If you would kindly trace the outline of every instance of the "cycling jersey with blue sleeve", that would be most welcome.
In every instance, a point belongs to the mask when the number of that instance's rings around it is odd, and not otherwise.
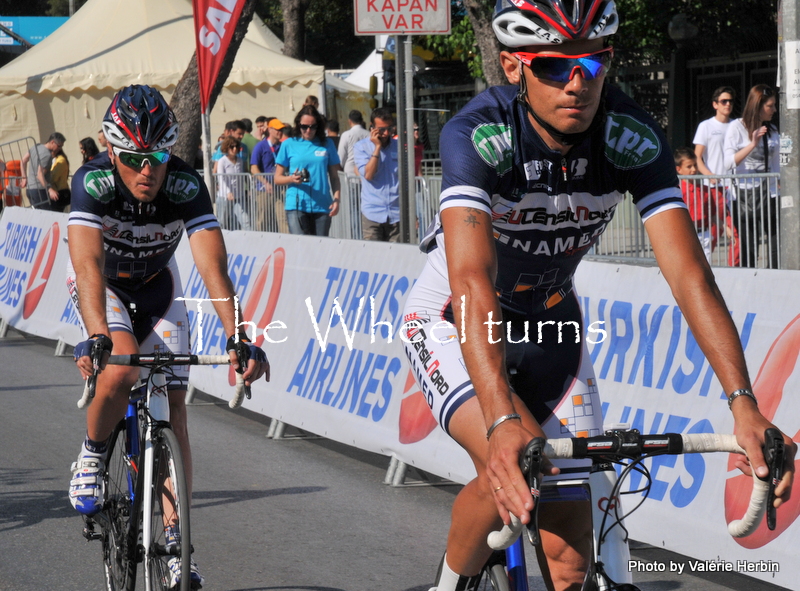
[[[137,200],[125,186],[114,170],[107,153],[103,153],[80,167],[73,177],[71,210],[68,225],[84,225],[102,230],[105,249],[105,261],[104,276],[113,283],[125,285],[133,289],[167,267],[185,230],[189,236],[200,230],[219,227],[206,186],[196,172],[181,160],[173,156],[166,165],[168,170],[164,184],[154,200],[148,203]]]
[[[491,87],[474,99],[444,127],[440,141],[443,175],[440,209],[469,206],[492,215],[498,262],[496,285],[502,307],[523,314],[535,313],[558,304],[572,289],[572,277],[580,260],[598,240],[627,191],[644,219],[669,208],[685,208],[668,144],[659,126],[637,105],[617,88],[606,85],[603,103],[606,121],[564,155],[549,149],[533,129],[523,106],[516,99],[516,86]],[[447,271],[441,225],[437,216],[420,245],[429,254],[428,263],[446,277]]]

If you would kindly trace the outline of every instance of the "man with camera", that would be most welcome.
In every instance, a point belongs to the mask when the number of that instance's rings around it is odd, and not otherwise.
[[[372,111],[370,118],[371,124],[369,136],[356,143],[354,147],[354,157],[356,168],[361,179],[361,199],[362,239],[367,240],[399,242],[399,221],[400,217],[399,200],[398,163],[397,140],[394,136],[395,132],[395,122],[392,112],[386,108],[379,108]]]

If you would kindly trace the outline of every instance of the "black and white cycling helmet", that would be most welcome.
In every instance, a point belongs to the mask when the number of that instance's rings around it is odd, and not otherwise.
[[[177,142],[179,127],[173,112],[158,90],[146,85],[130,85],[117,92],[112,101],[104,117],[102,128],[107,140],[111,145],[124,150],[139,152],[152,152],[169,148]]]
[[[598,38],[614,34],[618,27],[619,21],[614,0],[498,0],[494,12],[492,24],[498,40],[507,47],[514,48],[535,45],[558,44],[571,40]]]

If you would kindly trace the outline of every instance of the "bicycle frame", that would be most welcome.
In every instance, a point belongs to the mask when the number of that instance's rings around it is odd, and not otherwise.
[[[145,386],[138,384],[132,389],[126,412],[126,434],[125,449],[126,461],[134,466],[134,473],[144,469],[144,485],[141,491],[137,489],[137,484],[128,474],[128,488],[132,504],[135,503],[137,495],[142,494],[143,522],[139,532],[141,539],[141,546],[144,550],[145,580],[145,590],[150,591],[149,553],[151,549],[152,513],[149,509],[154,501],[153,496],[153,487],[148,485],[154,480],[154,465],[153,436],[157,421],[166,421],[170,418],[153,416],[154,411],[150,403],[155,392],[162,391],[166,397],[166,378],[162,372],[154,370],[148,379],[143,404],[142,397],[134,394]],[[139,419],[139,414],[142,403],[145,410],[143,425]],[[140,453],[144,441],[144,455]],[[144,434],[140,429],[144,425]]]
[[[632,575],[628,568],[630,550],[622,527],[614,527],[607,531],[603,540],[599,540],[606,518],[606,506],[611,503],[619,507],[621,499],[613,496],[613,490],[617,480],[617,475],[612,465],[594,461],[588,479],[580,479],[545,483],[542,488],[542,503],[552,502],[557,495],[561,500],[585,500],[590,502],[593,528],[592,559],[589,571],[593,577],[597,591],[608,591],[609,587],[603,576],[595,573],[595,564],[602,563],[604,572],[618,584],[632,584]],[[526,563],[522,535],[506,551],[506,564],[511,591],[529,591]],[[548,492],[563,490],[567,494],[548,495]]]
[[[230,363],[229,355],[204,356],[187,354],[156,353],[112,356],[107,361],[111,364],[148,368],[129,395],[125,418],[125,441],[117,456],[126,466],[125,480],[119,479],[117,486],[125,491],[131,508],[130,519],[134,519],[126,529],[125,567],[134,569],[127,575],[127,587],[135,580],[136,563],[144,562],[145,590],[150,591],[171,575],[166,569],[173,570],[163,560],[176,557],[182,562],[181,571],[188,574],[191,548],[188,487],[185,480],[180,451],[180,442],[170,428],[166,367],[173,365],[222,365]],[[105,539],[104,534],[93,531],[97,520],[104,532],[111,531],[114,526],[102,510],[94,516],[85,518],[84,536],[88,539]],[[250,398],[250,391],[237,372],[236,393],[228,405],[232,408],[239,407],[245,397]],[[93,399],[97,372],[86,381],[78,407],[83,408]],[[104,558],[107,577],[117,577],[109,573],[109,559],[107,554]],[[190,583],[188,576],[181,580],[182,588]],[[163,530],[157,521],[164,520]],[[173,508],[168,514],[165,509],[169,506]],[[162,462],[157,458],[169,458]],[[115,540],[111,543],[119,549]],[[170,539],[180,540],[173,544]]]

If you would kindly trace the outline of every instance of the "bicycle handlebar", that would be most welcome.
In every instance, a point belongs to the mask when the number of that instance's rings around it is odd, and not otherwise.
[[[544,455],[550,459],[583,459],[593,457],[603,457],[620,459],[669,454],[723,452],[744,454],[744,450],[737,444],[735,435],[710,433],[685,434],[640,435],[636,432],[637,442],[626,440],[625,435],[631,431],[609,435],[586,438],[569,438],[549,439],[544,446]],[[754,483],[749,506],[743,518],[728,523],[729,534],[734,537],[744,537],[754,533],[767,510],[767,503],[769,499],[770,482],[761,480],[753,474]],[[516,515],[511,514],[511,525],[504,525],[502,530],[491,532],[486,539],[490,547],[496,550],[504,550],[513,544],[520,535],[524,526]]]
[[[230,365],[230,359],[228,355],[200,355],[164,353],[154,354],[111,355],[106,365],[137,366],[144,367],[174,365]],[[244,397],[251,398],[250,387],[245,385],[241,373],[235,372],[236,378],[236,384],[234,396],[228,406],[233,409],[238,408],[242,404]],[[76,405],[81,409],[88,405],[93,397],[97,373],[86,379],[82,396]]]

